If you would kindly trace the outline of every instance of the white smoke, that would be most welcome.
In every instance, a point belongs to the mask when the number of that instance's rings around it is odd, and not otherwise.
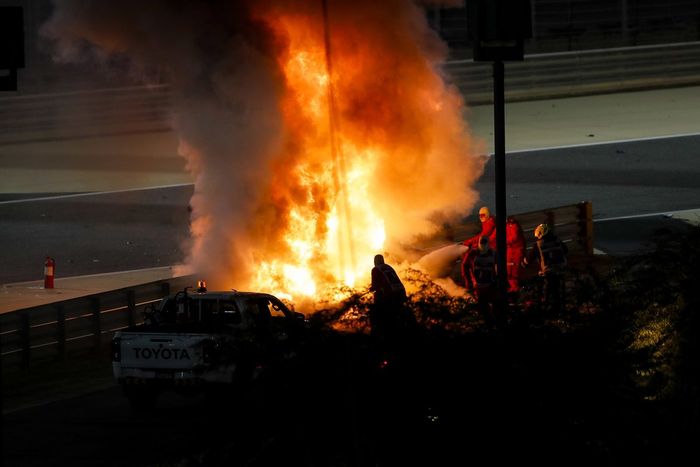
[[[144,0],[54,0],[55,11],[41,32],[55,43],[56,58],[65,61],[103,60],[111,55],[127,56],[135,66],[162,66],[168,73],[174,101],[174,125],[180,139],[180,150],[196,183],[192,202],[192,244],[188,256],[194,270],[206,276],[211,286],[245,288],[262,250],[274,255],[284,225],[290,221],[284,207],[270,201],[271,191],[283,192],[278,199],[291,200],[301,196],[295,185],[284,186],[285,176],[273,172],[275,167],[288,168],[295,162],[289,152],[297,149],[300,142],[291,139],[279,108],[286,84],[276,58],[287,47],[284,36],[271,29],[264,16],[291,12],[318,18],[321,3],[302,0]],[[446,47],[429,28],[418,5],[458,5],[456,1],[366,0],[327,0],[334,13],[336,32],[352,39],[336,49],[340,53],[366,50],[380,56],[384,63],[372,81],[356,89],[345,89],[353,103],[344,110],[345,119],[358,122],[365,118],[386,119],[382,128],[370,128],[362,124],[348,124],[344,128],[362,138],[384,138],[388,135],[402,142],[378,165],[376,179],[382,181],[386,195],[375,204],[385,215],[388,236],[400,239],[435,228],[431,217],[451,218],[469,211],[477,197],[470,187],[481,174],[482,162],[471,156],[470,140],[460,112],[462,104],[457,91],[445,87],[440,94],[441,104],[421,102],[420,95],[408,97],[405,88],[412,85],[401,73],[418,71],[419,86],[443,86],[436,70],[429,71],[446,55]],[[373,86],[396,78],[393,100],[380,104],[382,89]],[[421,130],[426,118],[440,119],[441,132]],[[398,113],[393,106],[406,104],[406,109]],[[227,283],[216,282],[222,276]]]
[[[167,70],[174,100],[173,121],[180,140],[180,150],[195,181],[195,192],[191,203],[194,240],[188,257],[195,270],[215,279],[225,269],[229,278],[244,280],[250,267],[247,222],[269,179],[269,161],[280,152],[284,134],[277,105],[282,87],[281,79],[272,58],[268,34],[248,15],[247,1],[215,1],[123,0],[118,2],[94,0],[55,0],[55,12],[42,29],[42,35],[55,40],[55,58],[67,62],[103,61],[109,55],[128,56],[135,67],[159,64]]]

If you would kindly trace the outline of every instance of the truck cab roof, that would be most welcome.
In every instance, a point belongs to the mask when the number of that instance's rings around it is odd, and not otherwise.
[[[220,327],[224,325],[229,328],[242,329],[269,325],[271,320],[290,319],[303,319],[303,315],[292,310],[283,302],[271,294],[256,292],[220,291],[192,292],[185,290],[164,298],[160,302],[149,316],[151,325],[186,325],[200,327]]]

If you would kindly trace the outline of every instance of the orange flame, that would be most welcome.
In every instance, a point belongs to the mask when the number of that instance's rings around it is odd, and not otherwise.
[[[297,295],[314,296],[328,279],[353,287],[358,279],[367,279],[367,265],[372,264],[373,255],[382,250],[386,236],[383,221],[372,205],[367,195],[377,156],[371,146],[357,144],[342,133],[340,128],[332,126],[333,110],[329,103],[334,79],[328,75],[323,42],[315,41],[307,44],[308,37],[295,36],[293,32],[304,32],[303,25],[283,20],[282,25],[289,35],[291,54],[280,59],[289,91],[283,104],[284,119],[297,133],[294,138],[302,144],[295,165],[283,174],[287,184],[295,186],[302,195],[288,211],[288,222],[284,236],[288,254],[286,258],[263,261],[254,281],[255,287],[271,290],[280,295],[287,295],[291,290]],[[340,153],[347,162],[347,166],[340,167],[333,152]],[[320,277],[316,270],[318,268],[329,268],[325,277]],[[316,264],[320,257],[324,264]]]
[[[277,59],[287,86],[281,108],[290,139],[289,153],[277,161],[270,198],[284,214],[285,224],[280,226],[281,245],[272,254],[259,252],[252,287],[292,299],[319,296],[334,286],[362,287],[368,284],[374,255],[385,251],[390,233],[399,240],[411,237],[400,232],[423,233],[436,227],[425,217],[435,210],[462,212],[471,206],[469,184],[482,170],[477,163],[464,163],[471,150],[468,136],[460,117],[461,98],[446,86],[430,65],[428,58],[413,46],[387,44],[389,38],[373,31],[363,40],[363,32],[350,22],[324,22],[321,15],[278,14],[264,16],[272,29],[288,43]],[[441,176],[457,176],[461,186],[441,180]],[[445,163],[459,163],[464,167],[444,168],[441,156]],[[423,179],[415,186],[403,186],[417,178]],[[384,81],[387,70],[394,81]],[[390,68],[401,67],[395,76]],[[393,233],[386,222],[394,222]]]
[[[420,5],[455,5],[460,0],[214,0],[89,2],[74,0],[54,0],[55,10],[43,33],[57,41],[61,56],[70,62],[86,52],[101,60],[107,54],[127,54],[137,63],[168,71],[174,107],[174,125],[180,139],[179,153],[187,159],[187,167],[195,181],[195,193],[190,202],[192,208],[188,266],[213,287],[264,290],[298,301],[306,297],[323,298],[339,284],[360,288],[367,285],[374,254],[391,252],[390,262],[407,264],[418,259],[407,252],[415,235],[433,233],[443,223],[468,213],[478,198],[472,187],[484,168],[465,125],[463,101],[458,91],[444,81],[439,67],[448,50],[428,24]]]

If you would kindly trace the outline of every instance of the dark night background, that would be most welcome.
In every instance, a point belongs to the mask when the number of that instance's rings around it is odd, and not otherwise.
[[[295,367],[284,367],[248,387],[236,389],[222,399],[164,397],[154,412],[133,413],[112,380],[108,354],[87,355],[78,362],[54,362],[23,372],[3,371],[2,449],[4,466],[86,465],[203,466],[250,465],[348,466],[353,465],[497,465],[529,463],[540,465],[662,466],[697,463],[700,407],[700,360],[698,341],[700,234],[692,226],[655,232],[655,247],[637,255],[597,257],[570,271],[566,311],[548,315],[535,306],[517,306],[509,311],[507,323],[496,330],[485,326],[471,304],[426,289],[413,297],[411,309],[419,324],[396,345],[384,347],[366,333],[366,302],[356,297],[344,306],[358,316],[358,332],[340,333],[329,327],[341,314],[336,310],[314,316],[308,343]],[[700,41],[700,3],[696,0],[534,0],[532,22],[534,37],[525,43],[526,55]],[[68,140],[89,135],[167,131],[167,94],[151,93],[145,102],[152,112],[143,120],[125,121],[116,109],[107,126],[59,122],[47,115],[43,95],[131,86],[133,77],[121,75],[119,62],[107,74],[75,65],[56,65],[34,35],[27,35],[26,67],[19,71],[19,92],[0,98],[7,110],[0,118],[0,144]],[[427,8],[428,20],[450,45],[451,60],[471,57],[465,8]],[[156,210],[166,219],[161,227],[184,238],[188,188],[165,190],[146,206],[133,206],[122,214],[126,226],[132,212]],[[134,253],[136,267],[155,267],[181,260],[177,242],[160,242],[154,233],[152,256]],[[1,2],[0,6],[24,4],[26,30],[35,30],[51,13],[50,1]],[[687,64],[686,84],[700,81],[693,61]],[[3,212],[21,219],[28,213],[19,206],[7,205]],[[21,120],[22,112],[46,114],[46,119]],[[126,254],[114,263],[119,270],[128,267]],[[3,201],[33,194],[3,193]],[[5,254],[2,268],[21,253]],[[529,281],[524,299],[534,291],[535,283]],[[130,90],[130,98],[141,99],[142,91]],[[104,216],[103,206],[90,206],[96,214]],[[62,209],[76,215],[69,200]],[[27,110],[33,101],[43,110]],[[646,183],[658,180],[650,170]],[[671,46],[668,57],[681,53]],[[691,172],[682,183],[692,185]]]

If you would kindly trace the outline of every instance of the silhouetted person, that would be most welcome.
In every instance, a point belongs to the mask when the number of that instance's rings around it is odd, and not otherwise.
[[[523,262],[527,264],[536,261],[539,266],[538,274],[541,278],[540,299],[543,307],[549,309],[556,314],[562,312],[563,300],[563,274],[567,261],[568,247],[555,236],[548,224],[540,224],[535,228],[534,235],[536,239],[535,246]]]
[[[494,251],[489,245],[489,239],[485,235],[479,238],[478,249],[472,249],[465,255],[465,259],[462,264],[462,273],[464,277],[467,288],[473,295],[477,303],[477,307],[487,325],[492,326],[496,324],[494,305],[497,295],[496,255]]]
[[[374,295],[374,302],[370,312],[370,322],[372,333],[382,341],[393,341],[399,332],[405,318],[404,306],[406,299],[406,291],[404,286],[394,269],[389,265],[385,263],[383,255],[375,255],[374,260],[374,267],[371,272],[371,284],[370,289]]]

